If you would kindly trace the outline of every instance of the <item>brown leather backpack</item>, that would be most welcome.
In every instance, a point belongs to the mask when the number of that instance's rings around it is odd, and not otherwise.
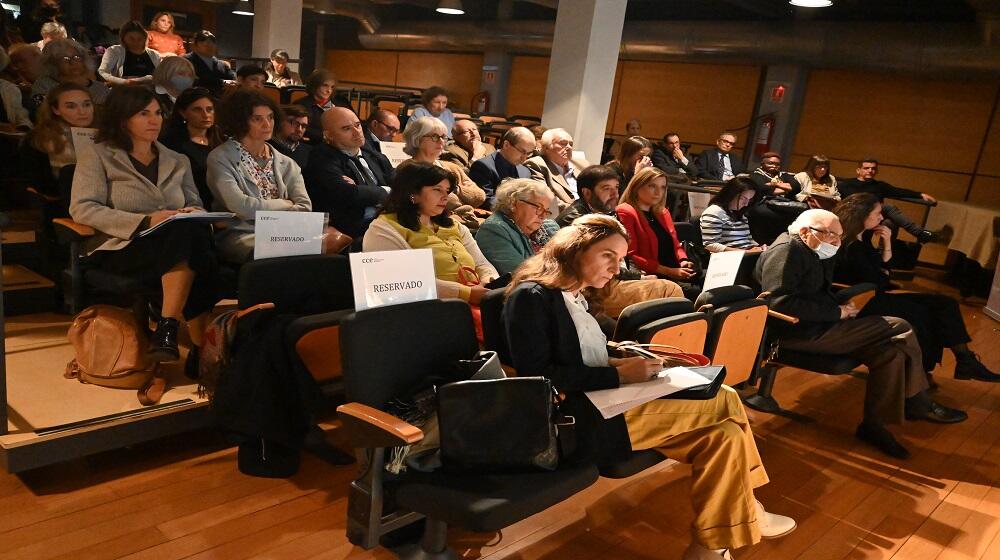
[[[76,358],[69,362],[64,375],[68,378],[77,378],[80,382],[115,388],[139,390],[139,400],[144,404],[155,404],[159,399],[159,394],[153,399],[145,399],[147,391],[154,382],[163,383],[156,376],[158,364],[147,359],[148,340],[145,333],[140,329],[133,314],[129,310],[107,305],[94,305],[85,309],[76,316],[68,332],[68,338],[74,349]]]

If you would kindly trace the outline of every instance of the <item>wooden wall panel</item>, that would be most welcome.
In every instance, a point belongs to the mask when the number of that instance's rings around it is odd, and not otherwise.
[[[541,117],[544,104],[544,99],[549,67],[549,58],[537,56],[513,56],[507,94],[507,114],[512,115],[529,115]]]
[[[945,81],[934,81],[913,77],[848,71],[818,70],[810,74],[804,107],[794,150],[798,154],[821,153],[851,160],[871,155],[883,161],[908,166],[971,173],[984,135],[997,87],[996,83]]]
[[[682,140],[713,145],[719,133],[728,128],[738,128],[747,125],[752,117],[761,68],[754,66],[747,66],[625,61],[620,63],[622,67],[622,84],[613,127],[614,133],[623,133],[625,124],[630,118],[639,118],[643,126],[643,135],[656,140],[670,130],[677,130],[682,136]]]
[[[995,177],[977,176],[973,184],[968,203],[994,208],[1000,210],[1000,177]]]
[[[328,50],[326,54],[325,68],[332,70],[340,80],[391,85],[395,85],[399,55],[395,52],[383,51],[351,50]]]
[[[407,52],[400,52],[396,85],[424,88],[436,85],[443,87],[450,92],[450,100],[461,112],[469,111],[472,97],[480,91],[483,56],[478,54],[458,54]]]
[[[979,168],[977,173],[1000,177],[1000,110],[999,108],[994,116],[986,142]],[[1000,198],[1000,192],[996,195]]]

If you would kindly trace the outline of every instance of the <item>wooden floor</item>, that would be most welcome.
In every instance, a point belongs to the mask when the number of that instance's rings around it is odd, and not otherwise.
[[[851,433],[859,418],[863,381],[848,377],[833,378],[785,369],[780,373],[775,395],[784,406],[814,417],[814,424],[751,412],[751,419],[771,482],[757,493],[770,510],[797,518],[800,527],[788,537],[737,551],[738,560],[824,559],[1000,559],[1000,385],[955,381],[946,374],[954,368],[950,353],[939,374],[940,400],[967,409],[970,420],[951,427],[912,422],[897,432],[914,453],[909,461],[894,461],[855,441]],[[337,559],[394,558],[385,550],[364,551],[347,543],[344,531],[347,487],[354,467],[333,467],[307,456],[298,475],[289,480],[254,479],[237,473],[235,452],[211,432],[180,436],[17,475],[0,475],[0,559],[71,559]],[[656,468],[624,481],[602,480],[574,498],[497,534],[453,534],[452,541],[462,558],[517,559],[677,559],[686,545],[692,514],[688,501],[689,468],[674,464]],[[994,370],[1000,370],[1000,325],[984,315],[978,307],[962,306],[978,352]],[[341,439],[334,427],[331,438]]]

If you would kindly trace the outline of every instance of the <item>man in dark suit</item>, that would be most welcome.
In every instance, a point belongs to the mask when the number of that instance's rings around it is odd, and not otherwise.
[[[370,223],[376,217],[376,208],[387,196],[388,177],[382,174],[381,164],[375,162],[381,154],[363,148],[366,142],[360,120],[349,108],[333,107],[322,115],[324,142],[314,147],[304,174],[305,183],[315,211],[330,212],[330,225],[355,239],[352,248],[360,249],[362,239]]]
[[[283,120],[275,129],[275,134],[269,142],[278,152],[290,157],[299,165],[300,169],[305,170],[312,147],[303,141],[304,134],[308,126],[309,115],[304,109],[298,106],[286,106],[282,108]]]
[[[390,111],[383,109],[376,109],[371,115],[364,125],[365,143],[363,149],[382,157],[374,157],[375,164],[380,166],[383,177],[391,178],[394,171],[388,158],[382,154],[381,142],[391,142],[396,134],[400,132],[400,123],[398,117]]]
[[[698,178],[698,171],[693,159],[684,153],[678,133],[670,132],[663,136],[663,144],[654,147],[652,155],[653,165],[671,176],[681,176],[691,179]]]
[[[533,133],[525,127],[513,127],[504,134],[501,140],[499,150],[474,162],[470,168],[469,177],[487,193],[487,200],[483,207],[487,208],[491,207],[495,198],[495,193],[501,181],[507,178],[530,178],[531,174],[529,169],[522,164],[533,155],[535,148],[535,138]]]
[[[717,140],[717,148],[708,149],[701,153],[698,159],[698,176],[705,179],[722,180],[728,180],[737,175],[745,172],[745,164],[731,152],[737,141],[737,137],[733,133],[723,132]]]
[[[194,86],[199,87],[205,87],[217,95],[221,93],[225,84],[235,80],[237,76],[229,64],[216,58],[217,47],[215,35],[211,31],[203,30],[197,33],[192,40],[192,52],[185,55],[194,67],[197,77]]]

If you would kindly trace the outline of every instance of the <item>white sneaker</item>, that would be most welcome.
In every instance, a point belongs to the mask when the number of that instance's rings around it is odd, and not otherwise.
[[[714,551],[703,546],[693,541],[687,548],[684,553],[682,560],[735,560],[728,550],[724,550],[720,553]]]
[[[792,532],[797,526],[795,520],[789,517],[766,512],[760,501],[756,499],[757,516],[759,529],[763,538],[768,539],[778,538],[786,535]]]

